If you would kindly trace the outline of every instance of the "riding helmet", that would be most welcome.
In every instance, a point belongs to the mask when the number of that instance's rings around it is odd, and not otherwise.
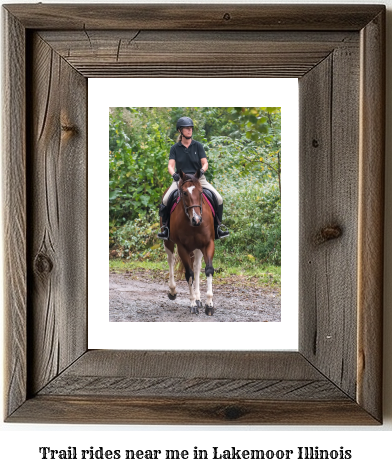
[[[176,129],[179,130],[183,127],[194,127],[194,125],[192,119],[188,117],[182,117],[178,119]]]

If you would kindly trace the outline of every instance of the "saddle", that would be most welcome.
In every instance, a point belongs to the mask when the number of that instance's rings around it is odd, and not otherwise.
[[[208,189],[203,187],[203,191],[204,197],[207,203],[210,207],[212,211],[214,218],[217,213],[218,203],[217,204],[217,199],[214,193]],[[180,197],[179,190],[174,190],[170,196],[169,197],[168,201],[167,206],[170,210],[170,214],[173,212],[180,200]]]

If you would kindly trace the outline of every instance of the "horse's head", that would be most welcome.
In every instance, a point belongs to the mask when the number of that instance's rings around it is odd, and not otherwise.
[[[202,192],[203,192],[201,184],[199,180],[200,176],[199,169],[194,176],[186,174],[180,170],[179,172],[180,176],[179,187],[184,207],[185,213],[189,219],[192,226],[199,226],[202,222]]]

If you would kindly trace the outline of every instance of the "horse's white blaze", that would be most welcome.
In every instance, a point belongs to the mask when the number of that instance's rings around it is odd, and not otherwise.
[[[207,278],[207,299],[206,304],[211,307],[213,304],[212,297],[213,299],[212,282],[212,275],[209,275]]]
[[[194,218],[196,222],[200,221],[201,218],[200,215],[198,215],[195,211],[195,209],[193,209],[193,218]]]
[[[195,188],[195,186],[190,186],[187,190],[189,191],[192,196],[192,193]]]
[[[200,279],[201,263],[203,254],[202,254],[201,250],[197,249],[194,252],[194,265],[195,285],[195,294],[196,300],[201,300],[200,291]]]
[[[176,285],[174,277],[175,256],[174,255],[165,245],[164,247],[167,254],[167,255],[169,267],[169,285],[170,293],[173,295],[177,294],[176,289]]]

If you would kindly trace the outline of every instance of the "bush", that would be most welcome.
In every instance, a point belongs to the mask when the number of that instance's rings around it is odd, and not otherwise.
[[[150,124],[148,129],[139,126],[131,127],[127,130],[123,121],[110,116],[109,136],[111,145],[109,152],[109,218],[116,226],[120,226],[144,213],[156,209],[162,197],[163,192],[171,183],[171,178],[167,171],[168,151],[173,143],[169,138],[163,124],[160,129],[156,123]],[[135,121],[140,120],[137,115],[131,118]]]
[[[123,226],[114,231],[112,237],[112,248],[116,250],[115,255],[124,258],[142,259],[149,258],[153,259],[164,257],[163,244],[157,237],[159,230],[159,222],[157,210],[152,210],[147,213],[139,215],[139,217],[133,220],[128,222]]]
[[[228,180],[224,178],[215,181],[216,188],[224,197],[224,208],[223,221],[230,231],[229,238],[219,241],[216,252],[237,253],[245,253],[250,260],[255,259],[263,263],[268,263],[279,266],[281,262],[281,211],[279,190],[278,185],[271,182],[261,183],[251,177],[234,185]]]

